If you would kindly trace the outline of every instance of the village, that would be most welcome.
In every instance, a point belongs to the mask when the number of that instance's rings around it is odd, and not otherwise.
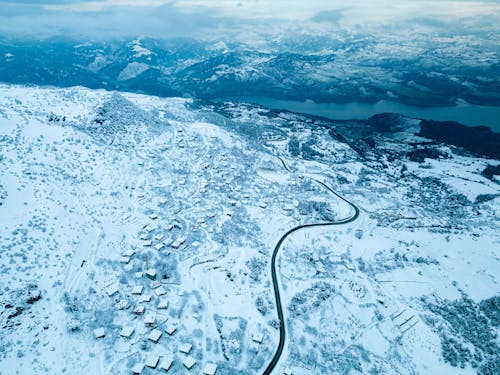
[[[0,197],[6,220],[2,222],[0,262],[2,293],[0,297],[0,373],[9,375],[53,373],[251,375],[262,374],[270,364],[280,344],[280,324],[274,291],[279,288],[286,331],[284,346],[272,373],[285,375],[348,373],[351,368],[374,373],[426,373],[426,365],[452,375],[458,369],[441,360],[441,322],[450,316],[445,307],[462,305],[439,300],[458,298],[464,290],[478,301],[490,299],[495,287],[493,250],[496,232],[489,227],[496,201],[452,207],[461,190],[473,203],[478,191],[492,195],[497,185],[479,174],[488,161],[449,152],[450,158],[431,161],[435,168],[419,168],[419,163],[404,159],[406,143],[398,139],[387,142],[403,159],[365,159],[312,120],[288,113],[272,114],[263,109],[228,104],[217,114],[213,107],[193,109],[194,102],[183,98],[162,98],[79,89],[8,88],[3,88],[2,166],[5,170]],[[447,170],[447,184],[429,178],[440,169]],[[469,180],[453,177],[456,168],[468,168]],[[355,222],[356,211],[335,193],[354,201],[360,212]],[[474,295],[480,269],[485,290]],[[474,221],[470,230],[458,230],[467,225],[464,217]],[[275,253],[275,279],[270,265]],[[343,225],[314,226],[335,221]],[[482,254],[469,264],[470,254]]]

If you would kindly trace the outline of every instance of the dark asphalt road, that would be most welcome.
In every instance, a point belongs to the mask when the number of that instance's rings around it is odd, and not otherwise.
[[[347,218],[330,222],[300,225],[289,230],[280,238],[273,251],[271,262],[271,272],[277,311],[280,327],[280,338],[278,347],[271,361],[268,365],[263,374],[268,375],[272,373],[280,359],[283,351],[286,335],[286,325],[284,319],[283,309],[276,272],[276,259],[279,251],[283,243],[289,235],[301,229],[313,227],[328,226],[340,225],[349,223],[355,221],[359,216],[360,211],[358,207],[351,202],[340,195],[324,183],[314,179],[313,180],[325,188],[333,194],[344,201],[352,207],[353,211],[353,215]],[[289,170],[283,160],[279,158],[284,165],[285,169]]]

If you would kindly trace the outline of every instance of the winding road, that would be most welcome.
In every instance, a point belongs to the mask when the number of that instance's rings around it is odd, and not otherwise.
[[[286,336],[286,326],[284,318],[283,308],[277,276],[276,261],[278,253],[281,248],[284,241],[293,233],[305,228],[326,226],[330,226],[346,224],[354,221],[359,217],[360,211],[356,205],[340,195],[324,183],[318,180],[311,178],[311,179],[348,204],[353,209],[353,213],[350,217],[330,222],[311,224],[305,224],[297,226],[289,230],[280,238],[273,251],[271,262],[271,273],[277,311],[280,327],[280,335],[278,348],[263,374],[266,375],[272,374],[280,359],[284,348]],[[290,171],[281,157],[277,157],[281,162],[287,171]]]

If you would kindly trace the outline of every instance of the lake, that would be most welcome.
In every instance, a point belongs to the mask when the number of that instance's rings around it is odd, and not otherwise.
[[[343,104],[331,103],[316,103],[309,100],[302,102],[298,101],[280,100],[264,97],[247,97],[245,98],[238,98],[238,100],[261,105],[273,109],[283,109],[295,112],[302,113],[340,120],[357,119],[366,119],[378,113],[398,113],[409,117],[441,121],[456,121],[469,126],[485,125],[489,127],[496,132],[500,132],[500,107],[482,106],[467,104],[461,104],[455,107],[418,107],[405,105],[395,102],[382,100],[374,104],[358,103],[355,102]]]

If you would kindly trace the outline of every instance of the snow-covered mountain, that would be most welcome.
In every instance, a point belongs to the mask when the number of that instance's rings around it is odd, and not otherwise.
[[[94,374],[159,373],[166,368],[171,373],[261,374],[268,368],[281,340],[284,348],[276,363],[275,373],[312,374],[447,374],[498,373],[500,290],[498,284],[499,215],[498,134],[483,128],[465,129],[456,124],[432,124],[395,115],[379,115],[367,121],[333,121],[231,102],[216,104],[181,98],[167,98],[80,88],[55,89],[2,85],[0,91],[0,374]],[[136,64],[120,70],[105,54],[82,67],[82,71],[109,72],[127,82],[152,71],[146,67],[160,57],[158,50],[134,43],[127,47]],[[282,302],[285,336],[281,336],[276,301]],[[291,228],[321,223],[337,225],[304,227],[284,237]],[[488,139],[489,147],[478,147],[478,139]],[[224,52],[218,66],[231,54]],[[87,46],[73,47],[82,52]],[[276,255],[275,269],[270,261]]]
[[[359,102],[374,103],[380,100],[388,100],[427,107],[442,106],[454,106],[459,102],[496,106],[500,104],[500,61],[488,38],[481,35],[469,36],[466,44],[463,39],[453,37],[443,38],[440,34],[367,36],[346,34],[332,36],[290,37],[280,41],[272,39],[265,45],[254,46],[241,42],[214,42],[191,39],[161,39],[143,38],[102,42],[54,38],[43,40],[21,40],[0,39],[0,81],[7,83],[64,86],[83,85],[87,87],[130,91],[162,96],[188,96],[204,99],[244,97],[271,97],[276,99],[323,102]]]

